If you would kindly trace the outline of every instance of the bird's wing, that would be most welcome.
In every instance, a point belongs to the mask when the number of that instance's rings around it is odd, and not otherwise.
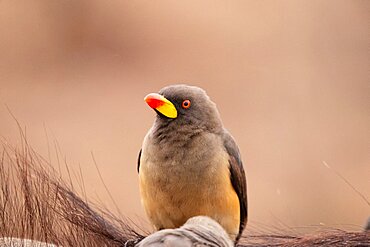
[[[140,165],[140,161],[141,157],[142,149],[140,149],[137,162],[137,171],[139,174]]]
[[[246,178],[242,162],[240,153],[238,147],[233,138],[226,130],[223,135],[223,139],[224,145],[226,150],[229,155],[229,165],[231,182],[234,189],[239,199],[240,205],[240,218],[239,233],[237,237],[237,241],[239,239],[242,233],[247,221],[247,191]]]

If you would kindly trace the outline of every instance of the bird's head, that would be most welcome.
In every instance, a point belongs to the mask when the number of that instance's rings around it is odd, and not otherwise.
[[[220,128],[222,125],[216,105],[212,102],[204,90],[198,87],[185,85],[173,85],[162,88],[158,93],[150,93],[145,98],[146,103],[158,113],[157,121],[168,124],[170,122],[177,125],[185,126],[190,126],[194,128],[199,128],[211,130]]]

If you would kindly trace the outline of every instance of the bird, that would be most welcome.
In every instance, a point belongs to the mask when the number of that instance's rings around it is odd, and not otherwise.
[[[195,216],[208,216],[220,224],[228,234],[231,239],[237,243],[247,223],[247,186],[245,173],[239,149],[233,137],[224,127],[215,103],[209,97],[205,91],[199,87],[182,84],[165,86],[157,93],[150,93],[143,99],[156,113],[154,123],[145,136],[139,154],[137,164],[141,202],[150,221],[157,230],[180,227],[189,219]]]

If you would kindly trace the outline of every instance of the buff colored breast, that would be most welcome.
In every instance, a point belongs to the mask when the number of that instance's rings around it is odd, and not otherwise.
[[[232,186],[230,179],[230,174],[228,164],[228,155],[223,149],[217,150],[209,157],[197,164],[188,164],[192,161],[174,161],[169,159],[167,164],[159,164],[157,159],[151,159],[150,150],[143,150],[139,175],[142,203],[148,216],[153,224],[157,229],[170,228],[176,228],[181,226],[190,218],[194,216],[203,215],[209,216],[219,222],[233,240],[237,236],[239,229],[240,216],[239,199]]]

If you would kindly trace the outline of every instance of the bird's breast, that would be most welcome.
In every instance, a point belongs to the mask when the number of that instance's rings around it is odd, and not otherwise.
[[[182,189],[185,185],[188,190],[193,186],[197,187],[201,183],[206,183],[214,176],[219,167],[227,164],[227,156],[220,139],[214,134],[206,133],[195,138],[178,142],[174,141],[162,142],[156,142],[150,135],[145,138],[142,152],[139,177],[144,177],[156,187],[164,190],[173,188]]]
[[[181,226],[188,218],[198,215],[207,215],[217,220],[229,232],[237,233],[239,225],[239,203],[238,198],[231,184],[227,153],[224,149],[221,140],[215,135],[209,134],[197,139],[193,139],[191,143],[186,143],[182,145],[168,145],[164,142],[160,147],[153,144],[149,138],[144,141],[139,175],[142,200],[145,209],[150,219],[157,228],[172,228]]]

